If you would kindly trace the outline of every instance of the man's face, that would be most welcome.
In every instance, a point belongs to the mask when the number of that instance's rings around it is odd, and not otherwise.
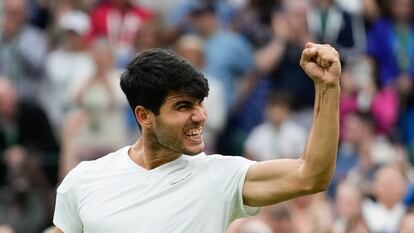
[[[4,3],[4,12],[2,30],[6,37],[10,37],[10,38],[16,35],[20,29],[24,26],[26,19],[26,6],[25,1],[21,0],[6,0]]]
[[[174,153],[193,155],[197,154],[203,151],[205,145],[204,144],[203,132],[207,114],[204,106],[202,100],[183,94],[171,94],[167,96],[166,100],[160,109],[160,114],[155,117],[155,121],[152,128],[152,135],[153,145]]]
[[[288,106],[285,106],[281,104],[277,104],[273,105],[270,105],[266,107],[266,116],[269,122],[276,126],[279,126],[283,124],[289,118],[290,114],[290,110]]]

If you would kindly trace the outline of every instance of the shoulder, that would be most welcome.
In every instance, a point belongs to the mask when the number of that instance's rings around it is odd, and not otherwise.
[[[57,192],[65,192],[72,188],[76,189],[76,186],[80,186],[84,177],[91,175],[96,176],[102,173],[106,173],[110,170],[119,168],[123,160],[122,159],[123,153],[126,153],[128,147],[124,147],[124,148],[104,156],[98,159],[89,161],[84,161],[80,163],[67,174],[58,188]]]
[[[120,149],[114,152],[108,154],[95,160],[88,161],[88,167],[87,172],[90,173],[94,173],[102,171],[102,172],[106,172],[110,170],[117,169],[122,165],[124,161],[124,157],[125,157],[129,148],[128,146]]]
[[[57,192],[63,194],[70,192],[70,191],[75,189],[79,185],[82,174],[86,171],[90,164],[90,162],[88,161],[84,161],[80,163],[67,174],[57,189]]]
[[[234,156],[217,154],[207,155],[203,153],[197,156],[199,160],[197,162],[201,165],[203,165],[209,169],[213,169],[211,170],[216,171],[223,169],[226,170],[231,169],[235,169],[242,168],[251,164],[255,162],[250,160],[249,160],[241,156]]]

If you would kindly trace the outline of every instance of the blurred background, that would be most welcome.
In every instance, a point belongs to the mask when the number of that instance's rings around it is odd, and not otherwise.
[[[172,49],[187,59],[205,74],[209,81],[211,92],[205,103],[210,115],[205,128],[206,152],[243,156],[257,161],[278,158],[297,158],[303,152],[312,118],[314,96],[313,83],[299,67],[300,54],[306,42],[329,43],[340,52],[343,70],[341,79],[342,91],[340,103],[341,131],[336,173],[328,190],[323,193],[299,198],[265,208],[258,216],[237,220],[230,226],[229,233],[346,233],[373,233],[414,232],[414,1],[410,0],[139,0],[0,0],[0,233],[33,233],[50,232],[54,207],[55,189],[66,173],[81,161],[94,159],[134,142],[139,132],[132,113],[119,87],[119,77],[126,64],[137,52],[150,48],[159,47]]]

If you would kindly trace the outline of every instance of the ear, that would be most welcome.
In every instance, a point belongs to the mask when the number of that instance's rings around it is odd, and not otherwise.
[[[151,116],[152,112],[149,110],[148,110],[142,106],[137,106],[134,113],[136,118],[138,122],[138,124],[140,124],[142,128],[147,128],[152,126],[152,120]]]

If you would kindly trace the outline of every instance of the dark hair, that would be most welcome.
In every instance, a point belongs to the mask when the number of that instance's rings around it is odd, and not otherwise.
[[[279,90],[274,90],[270,91],[269,95],[267,99],[267,105],[270,106],[284,106],[290,109],[293,109],[294,105],[294,99],[292,93],[287,90],[281,89]]]
[[[141,52],[129,62],[125,71],[121,76],[120,86],[126,97],[133,111],[139,105],[151,110],[154,114],[158,115],[161,106],[164,102],[167,95],[173,92],[180,92],[191,96],[200,99],[207,97],[209,89],[207,80],[204,75],[183,58],[169,50],[156,48],[147,50]]]
[[[198,16],[206,14],[215,14],[217,11],[217,7],[215,1],[209,0],[199,0],[199,1],[194,3],[191,5],[190,14],[192,16]]]

